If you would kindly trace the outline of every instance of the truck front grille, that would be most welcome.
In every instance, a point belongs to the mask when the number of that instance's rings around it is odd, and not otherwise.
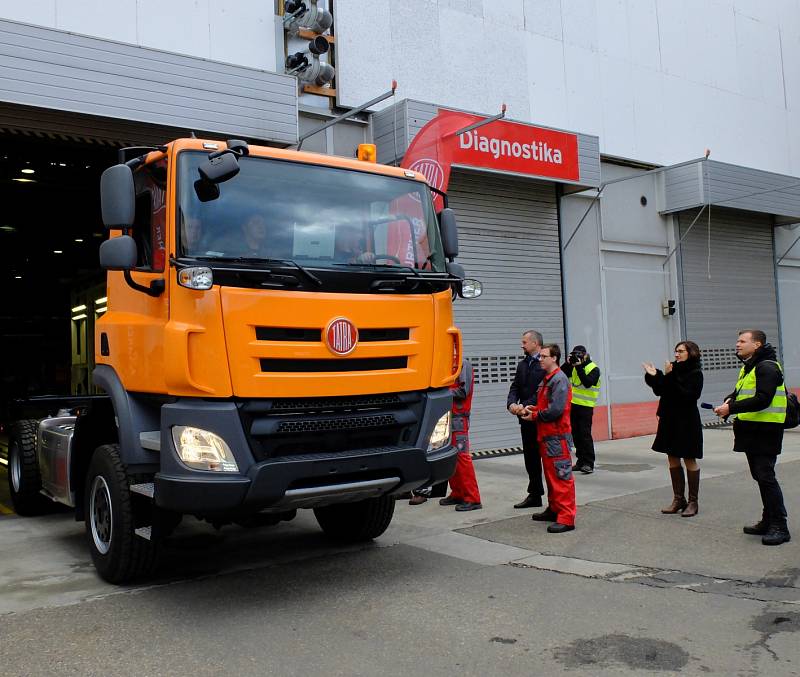
[[[407,355],[398,357],[322,359],[296,359],[260,358],[261,371],[274,373],[341,372],[390,370],[407,369],[408,359]]]
[[[287,342],[322,342],[322,328],[294,328],[272,327],[255,327],[256,339],[260,341]],[[359,330],[359,342],[400,341],[409,339],[410,333],[409,328],[370,328]]]
[[[310,454],[329,454],[381,447],[410,446],[417,438],[424,407],[424,393],[397,393],[346,397],[251,400],[240,404],[239,409],[256,460]]]

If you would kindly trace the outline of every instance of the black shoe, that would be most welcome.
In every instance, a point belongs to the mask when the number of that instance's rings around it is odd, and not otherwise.
[[[768,533],[768,527],[767,523],[763,519],[754,525],[743,527],[743,533],[750,535],[764,535]]]
[[[542,499],[540,496],[536,496],[532,494],[528,494],[526,498],[522,501],[514,505],[514,509],[522,509],[534,507],[543,507]]]
[[[483,505],[479,502],[475,503],[468,502],[464,502],[456,505],[455,510],[459,512],[466,511],[470,511],[475,510],[482,509]]]
[[[556,522],[557,514],[548,507],[543,512],[533,514],[530,518],[534,521],[543,521]]]
[[[439,500],[439,505],[444,506],[448,506],[461,504],[462,502],[459,498],[453,498],[452,494],[448,496]]]
[[[548,533],[564,533],[575,529],[574,525],[568,525],[559,523],[555,523],[547,527]]]
[[[581,464],[577,469],[583,474],[592,474],[593,472],[593,467],[587,464]]]
[[[762,538],[762,544],[770,546],[777,546],[790,541],[791,537],[787,529],[783,527],[773,527],[771,526],[767,532]]]

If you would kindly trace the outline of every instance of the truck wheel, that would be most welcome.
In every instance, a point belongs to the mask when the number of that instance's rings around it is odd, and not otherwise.
[[[352,503],[343,503],[314,509],[315,516],[324,533],[331,538],[340,542],[354,542],[367,541],[378,537],[388,528],[393,516],[395,505],[395,500],[393,496],[383,496]]]
[[[50,502],[40,492],[42,485],[36,453],[36,434],[38,424],[36,420],[20,420],[12,424],[9,433],[8,462],[8,477],[11,502],[17,514],[24,516],[30,516],[45,513]]]
[[[120,584],[148,576],[155,568],[157,556],[156,544],[135,534],[136,523],[126,470],[120,458],[118,444],[109,444],[98,447],[93,454],[86,479],[84,498],[84,511],[88,546],[95,566],[101,578],[111,583]]]

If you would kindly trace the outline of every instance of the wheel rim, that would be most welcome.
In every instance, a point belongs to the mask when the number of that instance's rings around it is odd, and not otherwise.
[[[9,450],[9,457],[10,475],[12,487],[15,493],[19,493],[21,486],[21,479],[22,475],[21,462],[19,451],[16,443],[13,442]]]
[[[92,537],[96,548],[102,554],[107,554],[111,546],[113,515],[109,488],[103,476],[96,476],[92,484],[90,498],[90,525]]]

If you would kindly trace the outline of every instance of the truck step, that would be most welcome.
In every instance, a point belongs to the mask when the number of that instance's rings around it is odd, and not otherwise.
[[[138,484],[132,484],[129,488],[131,492],[137,493],[145,496],[149,498],[154,498],[154,483],[140,483]]]
[[[140,432],[139,439],[140,437],[140,445],[145,449],[155,451],[160,451],[161,445],[161,432],[157,430],[155,431],[150,431]]]
[[[147,540],[151,540],[152,526],[148,526],[135,529],[135,534],[138,536],[143,538]]]

